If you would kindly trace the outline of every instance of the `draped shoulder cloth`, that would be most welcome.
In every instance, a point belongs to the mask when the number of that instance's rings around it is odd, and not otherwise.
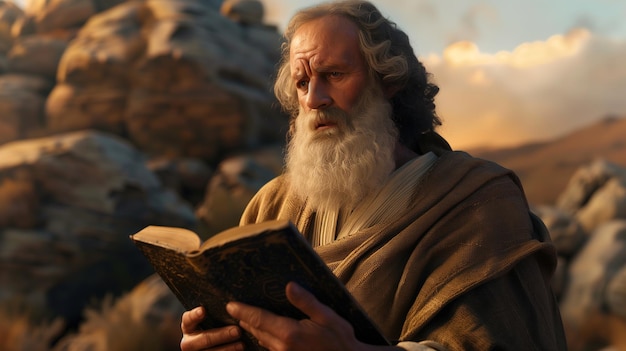
[[[530,212],[519,180],[512,172],[494,163],[472,157],[464,152],[452,151],[438,141],[422,149],[436,152],[438,159],[427,175],[416,184],[412,205],[393,222],[376,224],[316,249],[329,266],[391,340],[404,341],[435,340],[451,350],[567,350],[557,303],[550,288],[550,280],[556,265],[556,253],[543,223]],[[307,237],[311,234],[315,213],[305,202],[292,194],[287,178],[280,176],[266,185],[250,202],[241,220],[242,224],[289,218]]]

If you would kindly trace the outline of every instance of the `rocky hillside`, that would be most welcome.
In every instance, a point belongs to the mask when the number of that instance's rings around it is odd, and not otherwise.
[[[281,36],[274,27],[264,24],[261,1],[135,0],[57,0],[53,1],[28,1],[24,10],[10,2],[0,1],[0,273],[0,308],[15,305],[16,299],[38,315],[62,318],[68,330],[77,326],[88,302],[128,291],[153,272],[127,237],[150,223],[194,228],[205,236],[237,223],[240,212],[254,192],[281,169],[280,152],[288,122],[271,92],[272,77],[280,54]],[[6,339],[0,326],[0,342]]]
[[[469,150],[473,155],[495,161],[515,171],[521,179],[530,202],[537,205],[546,204],[555,204],[559,196],[565,189],[569,180],[577,169],[595,160],[603,159],[626,167],[626,118],[613,116],[603,119],[598,122],[559,138],[547,142],[524,145],[519,147],[494,150]]]

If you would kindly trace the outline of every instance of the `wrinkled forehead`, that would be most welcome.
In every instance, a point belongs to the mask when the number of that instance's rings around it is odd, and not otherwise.
[[[359,45],[358,28],[354,23],[345,17],[332,15],[315,19],[301,25],[295,32],[292,38],[290,48],[290,63],[293,75],[311,74],[312,70],[323,70],[338,66],[353,66],[362,64],[363,60]]]

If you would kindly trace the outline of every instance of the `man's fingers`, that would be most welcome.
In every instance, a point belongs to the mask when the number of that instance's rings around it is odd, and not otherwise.
[[[203,307],[197,307],[191,310],[190,310],[183,313],[181,323],[181,329],[183,334],[190,334],[196,332],[198,328],[199,323],[204,319],[205,312]]]
[[[289,302],[309,317],[313,321],[324,325],[335,320],[338,317],[335,312],[325,305],[318,301],[316,297],[308,291],[296,283],[294,282],[289,282],[286,287],[286,294]]]
[[[226,306],[227,312],[234,318],[241,321],[244,321],[248,324],[256,328],[260,328],[262,325],[262,321],[266,318],[271,317],[272,313],[256,307],[251,306],[238,302],[229,302]]]
[[[183,335],[180,345],[181,350],[186,351],[200,350],[213,347],[220,345],[224,345],[224,349],[243,350],[243,345],[237,342],[241,336],[241,331],[239,327],[234,325],[208,330],[202,330],[198,328],[199,324],[205,317],[205,311],[203,307],[198,307],[183,313],[181,323],[181,328]]]
[[[236,302],[229,302],[226,306],[227,312],[234,318],[240,320],[239,325],[244,329],[256,337],[261,345],[269,349],[276,345],[280,345],[281,341],[278,334],[285,332],[293,326],[294,321],[288,318],[279,316],[269,311],[242,303]]]
[[[223,346],[224,349],[243,350],[243,344],[236,342],[240,339],[241,333],[239,327],[235,326],[226,326],[226,327],[209,330],[191,334],[184,334],[180,344],[181,351],[194,350],[199,350],[211,348],[219,346]]]
[[[244,321],[240,321],[240,326],[247,331],[256,337],[260,345],[268,349],[275,349],[277,348],[272,346],[276,345],[280,345],[281,341],[274,335],[268,332],[261,329],[255,327],[249,324]]]
[[[226,306],[227,312],[234,318],[240,321],[239,325],[258,339],[262,346],[271,349],[301,349],[301,345],[308,346],[315,345],[320,340],[347,345],[355,344],[354,335],[352,326],[327,306],[320,302],[310,293],[295,283],[289,283],[286,288],[287,299],[310,318],[300,320],[284,317],[267,310],[238,302],[229,302]]]

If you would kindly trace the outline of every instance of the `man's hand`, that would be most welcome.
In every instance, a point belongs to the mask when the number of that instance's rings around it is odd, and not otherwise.
[[[241,334],[240,328],[236,326],[229,326],[208,330],[201,330],[198,328],[199,324],[204,318],[205,311],[202,307],[198,307],[192,310],[184,312],[182,316],[181,328],[183,335],[180,345],[181,351],[217,350],[222,351],[244,351],[243,343],[239,341]]]
[[[240,320],[240,326],[254,335],[259,341],[261,345],[271,350],[359,350],[367,347],[355,338],[354,331],[351,325],[332,310],[318,301],[313,295],[295,283],[291,282],[286,286],[286,294],[289,301],[297,308],[307,315],[310,319],[297,320],[280,316],[266,310],[237,302],[230,302],[226,307],[229,314],[236,319]]]

